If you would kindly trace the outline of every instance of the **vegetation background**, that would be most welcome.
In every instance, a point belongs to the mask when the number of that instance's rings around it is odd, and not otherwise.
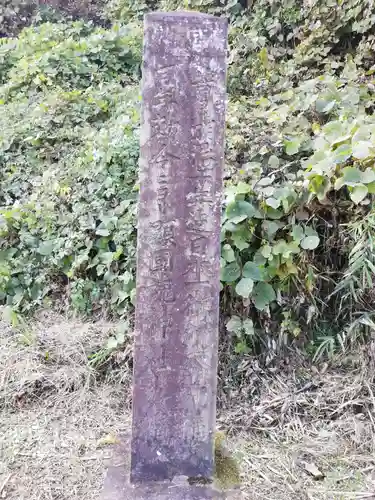
[[[364,498],[350,493],[353,480],[359,492],[367,495],[373,480],[374,421],[375,207],[375,8],[373,0],[143,0],[79,1],[0,0],[0,301],[4,322],[1,348],[5,367],[1,379],[0,402],[8,412],[3,419],[9,429],[14,428],[14,411],[47,394],[46,399],[100,384],[109,376],[119,384],[129,383],[131,366],[131,335],[135,285],[136,217],[138,178],[142,17],[149,10],[192,9],[224,16],[230,20],[228,91],[224,200],[221,239],[221,299],[220,406],[226,413],[225,424],[229,430],[251,429],[253,442],[266,437],[278,445],[272,449],[273,470],[256,477],[253,498],[304,498],[306,483],[299,484],[293,456],[298,441],[310,440],[306,462],[306,445],[299,463],[310,463],[317,455],[325,467],[341,477],[340,487],[331,473],[328,488],[305,498]],[[75,340],[62,326],[63,339],[46,318],[30,328],[30,317],[40,310],[52,310],[108,325],[101,332],[90,326],[91,337],[78,328]],[[264,443],[244,453],[248,478],[259,470]],[[76,498],[96,498],[77,485]],[[112,423],[116,420],[107,407],[101,411]],[[53,495],[38,498],[63,498],[53,485]],[[84,403],[92,412],[92,403],[85,392]],[[25,499],[38,499],[25,487]],[[354,473],[349,453],[358,460]],[[286,454],[280,454],[280,445],[288,442]],[[107,428],[97,414],[96,425]]]
[[[227,322],[227,334],[235,353],[264,353],[269,361],[287,346],[298,346],[317,358],[330,356],[354,342],[367,340],[373,328],[375,255],[374,250],[375,137],[374,100],[374,8],[372,0],[309,1],[265,0],[246,2],[211,0],[171,1],[112,0],[103,7],[102,2],[53,1],[50,6],[24,0],[4,1],[0,7],[3,35],[0,46],[1,115],[0,120],[0,301],[8,307],[9,314],[28,313],[42,306],[63,307],[85,315],[101,314],[128,319],[134,299],[140,75],[143,13],[153,9],[192,8],[230,18],[230,41],[225,188],[225,203],[222,222],[222,313]]]

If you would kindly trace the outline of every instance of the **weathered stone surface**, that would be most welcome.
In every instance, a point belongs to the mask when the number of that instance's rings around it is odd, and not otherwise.
[[[111,467],[108,469],[105,481],[104,490],[101,500],[244,500],[241,491],[237,490],[222,492],[210,486],[201,487],[199,486],[188,486],[186,478],[180,477],[175,477],[173,481],[156,482],[141,484],[130,484],[129,479],[129,442],[127,438],[123,436],[123,440],[115,447]]]
[[[180,12],[176,13],[155,13],[146,15],[143,75],[143,117],[141,141],[140,194],[138,233],[138,266],[134,365],[133,428],[131,451],[131,482],[171,479],[176,475],[210,477],[213,473],[213,437],[215,418],[219,292],[219,246],[224,132],[227,23],[224,19],[202,14]]]

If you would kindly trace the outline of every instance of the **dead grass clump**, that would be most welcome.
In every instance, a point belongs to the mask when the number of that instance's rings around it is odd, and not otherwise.
[[[81,389],[72,393],[61,394],[57,397],[47,397],[17,412],[1,412],[0,464],[0,497],[9,500],[98,500],[102,486],[107,463],[111,455],[111,445],[116,441],[116,437],[129,429],[130,414],[125,404],[125,395],[121,389],[106,384],[98,387],[93,390]]]
[[[247,374],[250,388],[237,389],[237,401],[233,408],[227,407],[220,417],[220,422],[235,438],[237,453],[243,468],[244,487],[252,499],[319,499],[323,500],[344,499],[375,498],[375,408],[373,363],[366,350],[351,357],[349,370],[347,366],[348,358],[337,359],[329,369],[327,365],[322,366],[319,372],[316,368],[300,367],[279,373],[264,372],[249,361]],[[251,400],[243,396],[249,389],[252,393]]]
[[[97,374],[90,367],[88,363],[89,356],[100,349],[114,326],[109,323],[83,323],[76,321],[68,321],[64,318],[41,313],[37,321],[31,325],[22,324],[14,330],[5,322],[0,320],[0,363],[1,367],[0,378],[0,406],[20,408],[35,399],[46,397],[52,393],[69,392],[91,384]]]
[[[27,328],[12,329],[0,323],[0,498],[12,500],[99,500],[106,468],[112,454],[112,446],[119,436],[130,433],[130,377],[128,357],[121,362],[121,353],[116,356],[117,370],[98,375],[88,364],[90,354],[99,352],[113,329],[109,323],[84,324],[47,314]],[[337,360],[332,366],[310,367],[304,362],[292,362],[283,368],[263,370],[252,357],[244,358],[222,385],[219,424],[230,432],[229,446],[233,449],[241,466],[244,500],[331,500],[375,498],[375,427],[374,368],[371,347],[365,350]],[[243,383],[235,385],[227,386],[235,377]]]

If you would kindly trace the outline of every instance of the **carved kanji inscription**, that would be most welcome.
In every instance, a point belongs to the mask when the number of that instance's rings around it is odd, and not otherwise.
[[[219,249],[224,131],[227,24],[224,19],[201,14],[180,12],[171,14],[155,13],[146,16],[142,91],[143,99],[140,169],[140,200],[139,204],[137,290],[134,365],[133,424],[131,451],[131,481],[136,482],[167,479],[177,475],[210,477],[213,472],[213,437],[215,418],[219,292]]]

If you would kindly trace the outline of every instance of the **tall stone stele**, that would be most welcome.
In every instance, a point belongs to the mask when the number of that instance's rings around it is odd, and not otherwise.
[[[213,442],[215,425],[219,303],[220,230],[226,86],[227,21],[222,18],[190,12],[154,13],[146,15],[143,68],[143,102],[141,140],[139,217],[138,223],[137,287],[133,396],[133,415],[130,480],[133,485],[141,485],[142,498],[147,498],[152,484],[158,484],[156,499],[185,499],[185,489],[163,490],[160,481],[168,484],[177,476],[212,478],[214,466]],[[186,498],[217,498],[209,494],[187,488]]]
[[[215,417],[219,300],[220,229],[226,86],[227,21],[223,18],[188,12],[154,13],[146,15],[143,69],[143,111],[141,137],[140,194],[138,233],[138,261],[133,409],[132,460],[131,476],[133,481],[170,479],[177,474],[189,476],[211,476],[213,472],[213,440]]]

